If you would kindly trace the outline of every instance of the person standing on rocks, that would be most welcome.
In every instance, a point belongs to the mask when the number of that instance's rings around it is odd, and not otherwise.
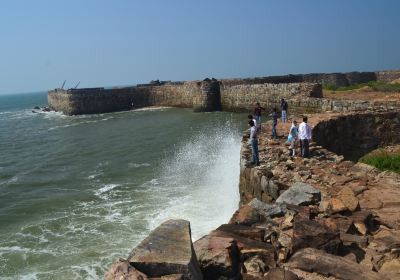
[[[299,126],[299,130],[298,137],[300,141],[301,149],[301,155],[306,158],[309,157],[309,143],[311,140],[312,135],[311,134],[311,127],[307,124],[308,120],[307,116],[305,116],[303,117],[303,121]]]
[[[278,119],[278,115],[277,110],[278,109],[274,108],[272,113],[270,115],[272,118],[272,137],[273,139],[277,139],[278,138],[276,128]]]
[[[290,149],[290,154],[291,156],[295,156],[296,145],[296,141],[298,137],[298,132],[297,121],[295,120],[293,120],[291,128],[289,133],[288,138],[286,143],[290,144],[289,151]]]
[[[285,100],[285,99],[282,98],[281,101],[281,105],[279,106],[281,106],[282,122],[285,123],[287,122],[287,116],[288,108],[288,104]]]
[[[248,116],[249,121],[252,120],[254,121],[254,124],[257,129],[257,121],[251,114],[249,115]]]
[[[248,123],[250,127],[250,141],[252,149],[252,159],[251,164],[256,164],[254,165],[259,166],[259,159],[258,144],[257,133],[257,129],[253,120],[250,120]]]
[[[259,132],[261,129],[261,113],[264,109],[265,112],[265,108],[261,107],[259,102],[257,102],[254,111],[255,118],[259,128]]]

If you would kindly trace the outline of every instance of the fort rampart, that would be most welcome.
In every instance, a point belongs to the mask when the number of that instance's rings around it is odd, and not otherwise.
[[[275,76],[245,79],[224,79],[220,80],[208,79],[201,81],[175,82],[160,82],[129,87],[108,89],[102,88],[64,89],[56,89],[48,92],[48,102],[51,109],[64,112],[69,115],[82,114],[101,113],[128,110],[150,106],[168,106],[192,108],[196,111],[213,111],[217,110],[236,111],[247,111],[253,107],[255,102],[259,102],[269,109],[279,106],[279,100],[283,98],[287,99],[292,112],[300,113],[305,112],[338,111],[346,111],[361,110],[382,105],[365,102],[334,101],[322,99],[322,84],[333,84],[339,86],[378,80],[386,81],[400,78],[400,71],[381,71],[379,72],[361,72]],[[398,108],[398,103],[389,105],[385,103],[385,110],[390,106]]]

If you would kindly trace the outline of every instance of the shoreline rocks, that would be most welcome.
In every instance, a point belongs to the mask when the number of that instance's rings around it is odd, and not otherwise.
[[[186,221],[166,221],[134,249],[128,261],[122,260],[113,265],[108,275],[122,277],[105,279],[225,279],[308,279],[312,280],[359,279],[399,279],[400,263],[400,176],[386,172],[380,172],[374,168],[360,163],[355,164],[312,142],[310,149],[312,157],[308,159],[290,156],[283,138],[273,141],[269,141],[269,124],[263,126],[260,144],[261,167],[243,165],[251,154],[243,139],[241,154],[240,192],[241,198],[240,206],[228,223],[220,226],[192,244],[190,238],[190,224]],[[323,117],[309,118],[311,123],[318,123]]]

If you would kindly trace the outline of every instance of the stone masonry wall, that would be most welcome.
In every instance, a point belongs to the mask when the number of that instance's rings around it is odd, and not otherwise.
[[[193,107],[196,102],[201,102],[202,89],[201,82],[194,81],[176,84],[157,86],[144,86],[110,89],[105,89],[101,88],[97,89],[67,90],[58,90],[49,91],[48,96],[48,103],[50,108],[59,111],[61,111],[68,115],[112,112],[152,106]]]
[[[58,90],[49,91],[48,96],[48,103],[50,108],[59,111],[61,111],[68,115],[100,113],[112,112],[144,107],[151,105],[148,88],[131,87],[129,88],[124,88],[107,90],[102,88],[98,89],[66,90]]]
[[[380,71],[378,72],[360,72],[320,74],[315,74],[275,76],[246,79],[231,79],[195,81],[157,84],[148,84],[132,87],[109,89],[102,88],[62,90],[58,89],[49,91],[48,96],[49,107],[67,114],[83,114],[113,112],[149,106],[166,106],[194,108],[195,111],[213,111],[217,110],[236,111],[252,111],[255,103],[260,102],[262,106],[270,110],[275,107],[279,109],[280,98],[284,98],[289,102],[289,113],[303,113],[331,111],[337,112],[358,111],[370,109],[386,110],[400,107],[399,102],[384,103],[380,104],[362,101],[330,100],[322,99],[322,91],[321,84],[334,84],[338,86],[344,86],[355,83],[361,83],[375,80],[390,81],[400,77],[400,71]]]
[[[222,83],[220,88],[221,94],[221,102],[223,110],[232,111],[253,111],[256,102],[260,102],[261,106],[265,107],[270,112],[275,106],[279,111],[281,98],[284,98],[288,100],[290,108],[295,109],[299,106],[304,105],[295,101],[305,98],[313,97],[316,98],[322,97],[322,90],[321,85],[308,83],[290,83],[268,84],[250,84],[234,85]]]
[[[318,145],[322,146],[331,151],[344,156],[345,159],[353,160],[357,160],[362,156],[375,149],[381,147],[400,143],[400,112],[387,112],[385,113],[374,113],[356,114],[341,116],[318,123],[313,129],[313,139]]]
[[[379,71],[375,72],[377,80],[379,81],[388,82],[398,79],[400,79],[400,70],[393,70],[391,71]]]
[[[321,104],[313,100],[323,96],[320,84],[301,83],[261,84],[225,85],[215,80],[206,80],[204,81],[195,81],[176,84],[154,85],[132,87],[112,89],[105,89],[59,90],[48,91],[48,101],[50,108],[72,115],[81,114],[100,113],[127,110],[149,106],[166,106],[194,108],[195,111],[213,111],[217,110],[236,111],[251,111],[257,101],[268,108],[279,107],[280,98],[288,99],[290,107],[294,110],[298,106],[303,107],[303,111],[315,104],[317,112]],[[305,99],[307,102],[296,102]],[[314,99],[306,99],[309,97]]]

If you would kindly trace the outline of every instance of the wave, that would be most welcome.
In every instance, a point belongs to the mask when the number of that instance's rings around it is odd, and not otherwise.
[[[49,128],[48,127],[48,131],[54,130],[57,129],[64,128],[73,127],[85,124],[89,124],[94,123],[106,121],[114,118],[112,117],[108,117],[110,118],[106,118],[95,120],[90,120],[78,122],[64,125],[57,126]]]
[[[0,112],[0,115],[6,114],[10,114],[15,112],[13,111],[2,111],[4,112]]]

